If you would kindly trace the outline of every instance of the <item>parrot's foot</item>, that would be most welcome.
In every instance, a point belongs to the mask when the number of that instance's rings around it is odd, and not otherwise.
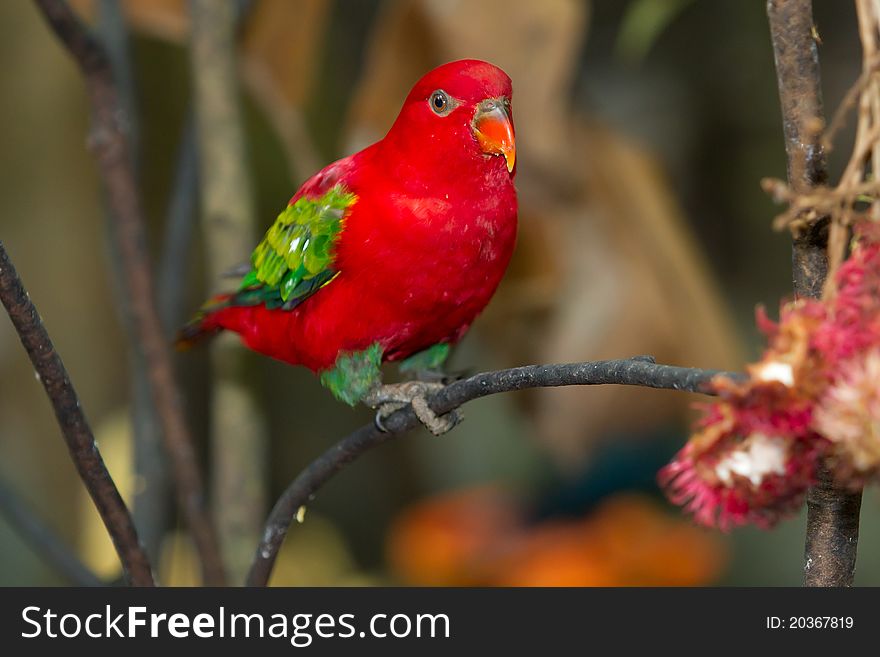
[[[376,425],[382,432],[388,432],[382,422],[393,413],[408,405],[412,406],[414,412],[421,423],[433,434],[439,436],[449,431],[460,422],[460,415],[456,409],[439,417],[427,404],[427,396],[444,388],[444,384],[419,381],[409,381],[403,383],[383,385],[375,387],[363,397],[363,402],[371,408],[377,409],[375,420]]]

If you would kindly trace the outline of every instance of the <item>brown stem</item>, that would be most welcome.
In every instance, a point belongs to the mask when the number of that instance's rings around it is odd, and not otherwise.
[[[638,386],[713,394],[706,384],[717,375],[738,379],[738,374],[656,364],[651,356],[640,356],[628,359],[552,365],[534,365],[478,374],[453,383],[429,398],[429,405],[438,414],[445,414],[469,401],[493,394],[538,387],[613,384]],[[247,586],[267,586],[274,563],[294,516],[335,473],[365,452],[417,426],[419,422],[411,407],[405,407],[383,421],[386,432],[381,431],[373,424],[363,426],[338,442],[307,466],[288,487],[276,503],[269,515],[246,582]]]
[[[821,135],[824,125],[819,62],[813,22],[811,0],[767,0],[767,11],[776,66],[788,165],[789,186],[796,192],[802,193],[827,182],[827,169]],[[825,469],[821,468],[818,483],[811,490],[807,498],[808,515],[804,562],[804,585],[809,586],[848,586],[852,584],[856,560],[861,491],[854,492],[835,486]],[[828,268],[827,248],[828,220],[823,218],[802,229],[794,236],[792,256],[794,289],[797,296],[817,297],[821,295]]]
[[[222,585],[225,579],[216,533],[205,505],[203,480],[196,459],[190,434],[183,416],[169,349],[156,308],[151,270],[142,212],[125,131],[124,115],[106,54],[63,0],[34,0],[51,27],[82,70],[93,111],[93,127],[90,140],[104,182],[109,210],[115,222],[114,240],[124,263],[124,281],[130,308],[146,363],[152,395],[161,423],[166,449],[170,457],[180,507],[192,534],[201,559],[204,581],[210,585]]]
[[[862,496],[861,491],[854,493],[834,486],[832,473],[823,467],[819,474],[819,483],[810,490],[807,500],[807,519],[804,572],[804,583],[808,586],[835,586],[840,587],[852,585],[856,561],[859,532],[859,519]]]
[[[140,544],[131,515],[105,465],[95,442],[93,434],[62,361],[3,246],[0,241],[0,297],[51,403],[72,459],[109,533],[130,583],[137,586],[153,586],[154,582],[148,557]]]

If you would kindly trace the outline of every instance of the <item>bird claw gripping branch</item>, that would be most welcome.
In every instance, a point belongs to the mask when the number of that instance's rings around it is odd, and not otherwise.
[[[440,383],[433,383],[421,381],[409,381],[404,383],[381,385],[376,387],[363,397],[363,402],[368,406],[377,410],[375,421],[376,427],[383,432],[387,432],[384,422],[390,415],[410,404],[416,416],[423,425],[436,436],[445,434],[457,425],[462,419],[459,411],[453,410],[443,415],[437,415],[430,407],[426,397],[441,390],[446,386]]]

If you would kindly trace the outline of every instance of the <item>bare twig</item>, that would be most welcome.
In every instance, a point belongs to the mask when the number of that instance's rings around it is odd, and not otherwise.
[[[31,545],[39,555],[71,584],[92,587],[103,586],[104,582],[91,571],[50,527],[45,524],[38,515],[0,478],[0,515],[5,516],[9,523],[26,542]]]
[[[157,266],[157,301],[159,314],[166,336],[171,336],[182,321],[186,286],[182,282],[186,280],[189,267],[193,261],[190,251],[192,246],[197,189],[197,160],[195,146],[195,132],[192,116],[188,114],[181,133],[163,234],[163,241]],[[172,484],[169,466],[155,414],[138,413],[144,395],[153,409],[147,374],[138,370],[134,380],[135,468],[145,485],[140,488],[133,501],[135,518],[150,554],[155,554],[172,519],[171,499]],[[143,364],[143,357],[139,355],[134,367]]]
[[[767,0],[767,10],[776,65],[788,161],[789,186],[797,193],[805,193],[827,181],[827,171],[821,135],[824,124],[818,56],[813,24],[811,0]],[[852,584],[856,559],[861,491],[855,493],[834,486],[829,471],[822,467],[817,485],[808,494],[808,515],[805,554],[805,586],[847,586]],[[795,234],[793,244],[793,276],[795,293],[800,296],[818,297],[822,292],[828,269],[828,219],[819,217]]]
[[[97,10],[97,35],[107,55],[115,82],[121,107],[125,117],[125,128],[127,133],[130,155],[134,167],[139,168],[140,154],[140,121],[138,110],[136,83],[132,61],[130,36],[123,9],[118,0],[99,0]]]
[[[124,283],[124,262],[119,250],[113,247],[117,242],[113,235],[117,223],[108,211],[106,221],[109,249],[109,267],[115,304],[120,321],[128,337],[131,400],[130,407],[133,441],[133,464],[136,475],[143,485],[138,486],[131,501],[133,515],[145,548],[153,561],[158,558],[162,539],[170,520],[168,500],[169,487],[167,469],[159,420],[151,393],[145,358],[136,336],[137,328],[131,315]],[[131,162],[136,176],[139,170],[140,123],[137,112],[135,77],[131,60],[131,50],[128,29],[121,5],[115,0],[100,0],[98,7],[97,36],[105,49],[118,91]]]
[[[125,266],[125,282],[132,314],[149,372],[151,391],[161,422],[166,448],[171,459],[180,507],[191,531],[201,559],[205,582],[212,585],[223,584],[225,578],[215,531],[205,506],[203,481],[196,459],[190,434],[180,406],[178,386],[174,375],[169,349],[156,308],[143,216],[125,134],[120,124],[120,103],[109,63],[99,43],[95,41],[63,0],[35,0],[52,29],[66,47],[82,70],[92,106],[94,123],[91,141],[106,188],[108,207],[116,222],[115,238]]]
[[[860,97],[880,67],[880,57],[875,53],[870,58],[855,84],[849,89],[835,111],[832,120],[822,136],[823,147],[828,151],[832,149],[834,140],[845,124],[846,118],[849,113],[857,104]]]
[[[431,397],[428,404],[437,414],[444,414],[472,400],[489,395],[531,388],[583,385],[619,384],[713,394],[707,384],[716,376],[739,378],[740,374],[656,364],[651,356],[641,356],[629,359],[553,365],[534,365],[478,374],[451,384]],[[410,406],[406,407],[382,421],[388,432],[382,432],[373,424],[363,426],[337,443],[308,465],[291,483],[276,503],[269,515],[247,579],[247,586],[266,586],[278,553],[294,516],[335,473],[365,452],[420,424]]]
[[[62,361],[6,252],[5,248],[0,241],[0,296],[4,305],[53,407],[64,438],[78,472],[92,498],[117,551],[128,579],[134,585],[151,587],[154,583],[148,558],[141,545],[131,516],[100,455],[92,432]]]

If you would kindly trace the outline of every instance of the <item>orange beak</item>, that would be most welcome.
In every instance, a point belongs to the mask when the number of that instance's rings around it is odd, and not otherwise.
[[[508,171],[512,172],[514,168],[516,155],[514,131],[512,122],[502,101],[495,99],[488,99],[481,102],[476,111],[473,122],[473,132],[483,152],[495,155],[503,155],[506,161]]]

